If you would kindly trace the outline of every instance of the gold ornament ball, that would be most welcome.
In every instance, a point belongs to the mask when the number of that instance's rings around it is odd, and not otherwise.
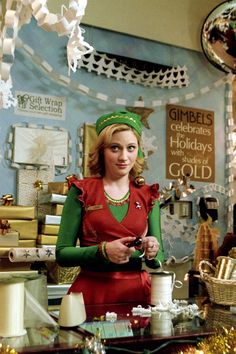
[[[145,180],[143,176],[137,176],[135,179],[135,184],[140,187],[144,185],[145,184]]]

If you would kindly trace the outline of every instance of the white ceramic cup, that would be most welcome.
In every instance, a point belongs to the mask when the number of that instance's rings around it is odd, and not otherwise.
[[[60,308],[59,315],[59,319],[58,321],[60,326],[67,327],[72,327],[77,326],[84,322],[86,319],[86,312],[84,303],[83,294],[81,293],[70,293],[70,294],[63,296]]]

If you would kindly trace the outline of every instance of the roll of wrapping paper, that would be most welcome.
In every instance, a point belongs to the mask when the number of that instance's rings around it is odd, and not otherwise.
[[[0,311],[0,337],[12,337],[25,335],[26,331],[24,328],[24,281],[16,283],[8,283],[0,282],[0,300],[1,304]]]
[[[12,248],[10,247],[0,247],[0,259],[3,258],[8,258],[9,250]]]
[[[46,247],[42,248],[11,248],[9,251],[8,256],[10,261],[13,262],[27,262],[48,261],[55,261],[55,247]]]
[[[216,270],[216,278],[221,279],[230,279],[231,277],[231,275],[234,269],[236,264],[236,260],[230,257],[224,256],[220,256],[218,257],[217,258],[217,262],[218,262]]]

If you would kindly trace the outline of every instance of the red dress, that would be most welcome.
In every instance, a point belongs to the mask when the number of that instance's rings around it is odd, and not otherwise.
[[[100,178],[88,178],[81,180],[74,179],[70,180],[70,184],[74,184],[81,192],[79,198],[83,206],[82,226],[79,235],[81,247],[98,245],[101,241],[109,241],[128,236],[145,236],[148,225],[148,214],[159,196],[158,190],[159,186],[155,184],[151,186],[145,185],[138,187],[132,182],[130,182],[130,198],[128,212],[124,219],[120,222],[113,216],[107,204],[104,193],[103,180]],[[142,260],[137,257],[133,260],[132,256],[127,264],[119,265],[109,262],[104,263],[102,259],[100,264],[95,268],[88,266],[86,269],[83,267],[77,278],[70,288],[68,292],[82,292],[86,304],[115,303],[121,303],[133,301],[140,303],[150,303],[150,278],[147,272],[142,269]]]

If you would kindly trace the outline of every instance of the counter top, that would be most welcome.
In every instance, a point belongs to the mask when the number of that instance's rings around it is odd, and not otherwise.
[[[114,353],[118,350],[123,354],[132,352],[137,353],[142,353],[144,349],[151,350],[158,349],[158,354],[171,354],[180,351],[184,346],[195,343],[204,338],[215,333],[217,328],[228,327],[232,327],[236,328],[236,316],[229,311],[229,307],[209,304],[205,299],[194,300],[202,311],[200,316],[196,316],[192,319],[184,317],[180,315],[174,316],[165,311],[161,312],[152,312],[150,316],[141,316],[133,313],[133,308],[139,305],[135,303],[125,304],[107,304],[96,306],[87,306],[86,309],[87,318],[85,323],[80,326],[71,328],[55,328],[44,326],[37,328],[28,328],[27,333],[23,336],[11,338],[0,338],[0,342],[4,345],[8,345],[17,350],[18,354],[31,353],[82,353],[85,338],[93,338],[92,330],[99,328],[105,330],[108,334],[104,341],[105,349],[107,354]],[[117,320],[114,322],[103,321],[107,312],[114,312],[117,316]],[[87,326],[92,323],[92,327]],[[100,334],[102,337],[102,330]]]

